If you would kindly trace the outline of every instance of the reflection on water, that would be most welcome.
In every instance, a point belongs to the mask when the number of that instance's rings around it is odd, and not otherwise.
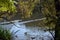
[[[14,23],[15,25],[12,24],[8,24],[8,25],[2,25],[3,28],[6,29],[10,30],[11,33],[12,33],[12,36],[13,36],[12,40],[54,40],[53,36],[50,33],[49,31],[43,31],[46,30],[44,27],[42,27],[39,25],[39,22],[31,22],[31,23],[22,24],[23,23],[17,22],[17,23]],[[18,26],[17,28],[16,26]],[[15,25],[16,25],[16,26]]]

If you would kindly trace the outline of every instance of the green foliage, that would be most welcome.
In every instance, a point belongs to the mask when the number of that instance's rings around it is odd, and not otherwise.
[[[32,14],[32,12],[37,3],[39,3],[40,0],[36,0],[32,1],[33,0],[24,1],[20,0],[19,4],[20,6],[19,7],[22,14],[22,18],[30,18]]]
[[[16,8],[14,4],[15,3],[14,0],[0,0],[0,22],[2,20],[7,20],[5,19],[11,20],[11,18],[15,16],[16,12],[15,14],[16,10]],[[7,19],[1,18],[1,17],[5,17]]]
[[[11,20],[11,19],[17,18],[18,15],[19,15],[19,19],[23,18],[22,19],[30,19],[31,18],[31,16],[35,16],[35,14],[33,13],[33,10],[35,10],[35,8],[37,8],[36,6],[39,6],[40,5],[40,0],[25,0],[25,1],[21,0],[19,2],[17,2],[13,0],[6,0],[4,1],[4,0],[0,0],[0,14],[4,14],[0,16],[0,17],[4,17],[7,18],[8,20]],[[40,11],[38,7],[38,10],[35,12],[38,15],[40,14]],[[0,20],[5,20],[3,18],[0,18]],[[14,5],[14,2],[16,5]],[[15,13],[17,11],[17,13]],[[37,12],[37,11],[39,11]],[[38,4],[39,4],[39,5]],[[39,13],[38,12],[39,12]]]
[[[44,20],[45,25],[49,27],[55,28],[56,22],[56,17],[57,19],[56,15],[56,11],[55,7],[54,0],[42,0],[41,7],[42,5],[42,12],[46,18],[46,20]]]
[[[0,0],[0,12],[8,11],[11,12],[15,11],[16,8],[15,7],[13,0]]]
[[[0,27],[0,40],[11,40],[11,35],[10,31],[6,30],[5,30]]]

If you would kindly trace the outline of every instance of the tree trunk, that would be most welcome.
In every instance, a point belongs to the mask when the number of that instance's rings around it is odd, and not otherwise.
[[[56,29],[55,32],[56,30],[56,35],[55,39],[58,40],[60,40],[60,1],[59,0],[55,0],[55,2],[56,12],[57,20],[56,25]]]

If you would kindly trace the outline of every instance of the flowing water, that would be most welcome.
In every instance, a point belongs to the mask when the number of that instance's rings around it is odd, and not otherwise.
[[[26,23],[26,24],[23,24],[24,23],[17,22],[13,24],[5,24],[5,25],[1,25],[4,29],[10,30],[11,33],[12,33],[12,40],[54,40],[53,36],[51,34],[49,31],[44,31],[45,29],[44,27],[41,27],[37,25],[36,24],[39,24],[35,22],[33,23],[33,22],[32,23]],[[54,31],[52,31],[53,35],[55,36],[55,34]],[[36,24],[35,23],[36,23]],[[14,24],[15,24],[15,25]]]

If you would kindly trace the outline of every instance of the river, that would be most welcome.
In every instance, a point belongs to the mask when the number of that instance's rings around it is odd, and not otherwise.
[[[51,34],[49,31],[43,31],[47,29],[43,28],[45,27],[41,27],[35,24],[39,24],[37,22],[25,23],[24,24],[19,22],[15,22],[17,23],[11,24],[0,25],[5,29],[10,30],[10,31],[12,34],[12,40],[54,40],[54,38],[52,37],[56,35],[55,34],[55,31],[52,31],[53,35],[53,36]],[[14,24],[15,24],[15,25],[14,26]]]

